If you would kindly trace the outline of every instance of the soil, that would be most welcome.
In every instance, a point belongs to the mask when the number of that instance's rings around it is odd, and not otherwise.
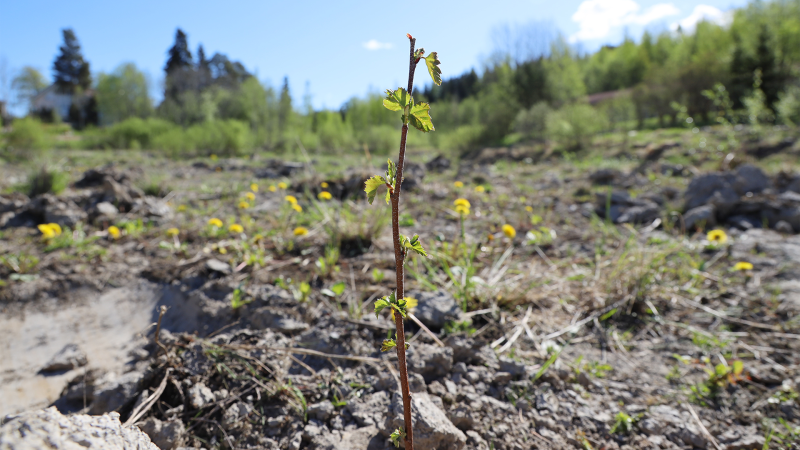
[[[407,320],[417,447],[442,449],[615,448],[763,448],[791,448],[800,435],[800,320],[800,236],[782,230],[739,227],[721,220],[727,241],[715,242],[697,228],[684,233],[671,212],[679,211],[692,175],[717,170],[708,155],[692,154],[691,169],[662,172],[658,163],[686,157],[685,142],[627,151],[609,167],[568,163],[546,151],[513,150],[513,164],[487,150],[476,160],[436,162],[437,174],[422,168],[434,155],[411,154],[419,168],[402,201],[409,220],[402,232],[419,235],[432,257],[409,261],[407,289],[426,301],[415,311],[436,339],[411,320]],[[51,249],[36,228],[42,221],[20,205],[3,230],[0,330],[0,416],[55,405],[63,412],[119,412],[123,423],[132,418],[161,448],[392,448],[388,434],[403,423],[394,352],[379,352],[392,321],[372,314],[372,301],[395,287],[388,211],[379,198],[370,208],[355,189],[374,168],[343,171],[324,160],[285,164],[279,160],[118,162],[113,168],[97,163],[74,169],[73,180],[90,167],[119,181],[114,195],[129,197],[113,218],[92,213],[109,194],[100,184],[72,186],[56,197],[63,218],[86,213],[82,236],[60,249]],[[612,191],[589,176],[601,168],[615,169],[593,177],[632,194],[625,207],[655,208],[657,219],[618,225],[599,216],[595,198]],[[52,374],[40,371],[66,344],[75,344],[87,355],[88,365]],[[461,196],[472,202],[463,240],[452,202]],[[168,182],[151,197],[138,187],[154,172]],[[210,217],[245,226],[243,235],[210,229]],[[781,148],[750,162],[765,168],[792,147],[781,140]],[[117,239],[109,235],[107,226],[136,220]],[[238,208],[252,182],[259,185],[253,201],[244,209]],[[304,212],[294,214],[284,196],[295,195]],[[18,261],[34,256],[39,262],[24,270]],[[331,200],[317,201],[318,193],[326,189],[334,194]],[[503,235],[503,224],[513,225],[516,236]],[[346,286],[342,295],[330,292],[340,281]],[[733,270],[737,262],[750,262],[751,269]],[[176,237],[166,235],[171,226],[180,229]],[[301,225],[309,234],[292,233]]]

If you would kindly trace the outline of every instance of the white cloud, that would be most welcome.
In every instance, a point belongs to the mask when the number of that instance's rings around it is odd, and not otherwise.
[[[572,15],[572,20],[578,23],[580,28],[578,32],[569,37],[569,41],[574,42],[602,38],[607,36],[613,28],[629,24],[645,25],[656,20],[679,13],[679,9],[671,3],[661,3],[652,6],[640,13],[641,6],[633,0],[586,0],[578,6],[578,10]]]
[[[373,50],[392,49],[392,43],[382,43],[375,39],[371,39],[363,44],[363,47],[368,50]]]
[[[677,22],[673,23],[670,27],[672,30],[676,30],[680,24],[680,26],[683,31],[690,31],[694,29],[697,23],[704,21],[712,22],[723,26],[729,19],[728,15],[717,8],[713,7],[713,6],[701,4],[696,6],[691,14],[685,18]]]

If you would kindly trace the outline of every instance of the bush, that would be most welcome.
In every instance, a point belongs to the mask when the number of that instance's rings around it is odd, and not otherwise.
[[[574,103],[563,107],[547,117],[546,124],[546,131],[548,137],[558,142],[568,150],[572,150],[584,148],[590,145],[592,137],[607,127],[607,120],[601,112],[584,103]]]
[[[775,106],[780,121],[785,124],[790,126],[800,124],[800,86],[790,86],[787,90],[779,95],[779,99]]]
[[[29,196],[34,197],[41,194],[50,193],[59,194],[66,188],[69,182],[69,174],[58,169],[43,167],[40,170],[30,174],[27,185],[25,186]]]
[[[519,133],[525,137],[535,139],[540,139],[544,138],[546,129],[546,117],[551,114],[552,110],[546,102],[538,102],[528,109],[524,109],[519,112],[516,117],[513,124],[513,128],[516,133]]]
[[[115,124],[105,130],[106,138],[103,143],[103,146],[119,149],[134,149],[138,148],[151,149],[156,139],[156,137],[179,128],[174,124],[164,120],[154,118],[144,119],[138,118],[130,118]]]
[[[11,150],[40,150],[45,148],[47,141],[45,128],[39,121],[33,118],[27,117],[26,118],[14,120],[12,124],[11,130],[6,136],[6,147]]]

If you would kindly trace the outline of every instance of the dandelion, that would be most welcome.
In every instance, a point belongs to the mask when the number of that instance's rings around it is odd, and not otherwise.
[[[456,205],[455,208],[455,212],[463,216],[469,215],[470,211],[470,207],[463,205]]]
[[[320,183],[320,187],[324,188],[328,188],[329,186],[329,184],[328,183],[323,181],[323,182]]]
[[[228,231],[232,233],[242,233],[244,230],[242,226],[238,224],[234,223],[235,224],[231,224],[228,228]]]
[[[219,253],[224,255],[225,253],[226,255],[227,251],[226,247],[219,247],[218,250]]]
[[[288,188],[288,184],[284,182],[280,182],[279,184],[278,182],[278,188],[284,190]]]
[[[264,240],[264,236],[261,234],[256,234],[253,238],[253,242],[256,243],[262,242]]]
[[[250,204],[246,201],[240,201],[238,205],[238,208],[241,209],[246,209],[250,207]]]
[[[252,192],[258,192],[259,188],[258,184],[254,183],[251,183],[250,188]]]
[[[291,195],[287,195],[286,197],[285,195],[285,201],[286,201],[294,205],[295,204],[297,204],[297,200],[295,196]]]
[[[476,193],[483,193],[485,192],[485,188],[484,187],[479,185],[480,186],[476,186],[475,189],[474,189]]]
[[[525,203],[527,202],[527,198],[523,196],[519,197],[519,202],[521,203]]]
[[[533,212],[533,207],[528,205],[529,206],[525,206],[525,210],[529,213]]]
[[[118,227],[111,225],[113,226],[108,227],[107,231],[109,235],[110,236],[114,239],[118,239],[121,235],[121,231]]]
[[[753,268],[753,264],[748,262],[741,261],[736,263],[733,267],[734,272],[735,271],[745,271],[752,270]]]
[[[302,227],[296,227],[293,232],[294,235],[297,236],[304,236],[308,234],[308,229],[304,227],[300,226]]]
[[[268,188],[269,191],[272,192],[276,192],[277,190],[276,186],[274,185],[270,185]]]
[[[721,244],[725,243],[728,239],[727,234],[723,230],[717,229],[716,230],[712,230],[707,233],[707,238],[709,242]]]
[[[418,301],[416,298],[410,297],[404,297],[404,298],[406,302],[406,311],[409,313],[413,312],[411,310],[417,306],[418,306]],[[393,307],[391,310],[391,318],[394,322],[395,319],[394,313],[395,314]]]
[[[50,239],[55,237],[56,235],[55,231],[51,228],[49,224],[39,224],[38,228],[42,234],[44,240],[45,239]]]
[[[177,209],[180,212],[185,212],[187,210],[187,206],[182,204],[183,205],[179,205]]]
[[[212,161],[216,161],[218,158],[219,157],[215,154],[211,154],[210,157],[210,158]]]
[[[467,199],[463,198],[459,198],[455,200],[453,204],[457,207],[460,206],[466,207],[468,210],[471,206],[470,202]]]
[[[256,197],[254,193],[252,192],[247,192],[245,195],[246,199],[252,202],[253,201],[254,201]]]
[[[514,227],[508,224],[504,224],[502,228],[502,231],[508,238],[513,239],[516,235],[516,231]]]
[[[59,224],[55,223],[49,223],[48,225],[53,231],[55,235],[56,236],[60,236],[62,233],[62,229]]]
[[[332,199],[332,196],[330,192],[326,191],[322,191],[318,194],[318,198],[322,200],[328,200]]]
[[[175,237],[179,235],[180,232],[178,228],[173,227],[166,230],[166,232],[167,236],[171,237]]]
[[[453,183],[454,187],[458,189],[463,187],[464,185],[464,183],[460,181],[456,181]]]
[[[299,213],[303,211],[303,209],[300,205],[295,203],[296,204],[292,204],[292,209]]]
[[[213,226],[211,227],[222,228],[223,226],[223,222],[218,218],[212,218],[208,221],[208,225]]]

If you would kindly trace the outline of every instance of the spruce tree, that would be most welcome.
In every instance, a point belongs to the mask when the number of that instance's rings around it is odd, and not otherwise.
[[[192,66],[192,56],[188,46],[188,40],[186,34],[181,29],[177,29],[175,37],[175,44],[169,49],[168,54],[169,56],[165,68],[168,77],[170,75],[176,70]]]
[[[91,78],[89,64],[83,58],[80,45],[76,36],[72,29],[62,29],[64,43],[60,48],[60,54],[54,62],[53,67],[55,83],[62,92],[72,94],[76,92],[77,88],[88,89],[91,85]]]

